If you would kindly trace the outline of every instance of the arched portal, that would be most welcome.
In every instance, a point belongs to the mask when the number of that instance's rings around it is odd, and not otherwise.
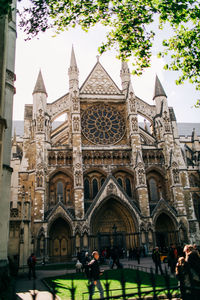
[[[71,238],[71,230],[69,225],[66,221],[61,218],[59,218],[55,220],[51,226],[49,233],[49,241],[50,245],[49,250],[49,254],[51,261],[65,261],[65,260],[70,258],[71,256],[72,251]]]
[[[104,202],[100,207],[96,209],[91,219],[91,230],[92,234],[91,245],[91,250],[97,248],[100,250],[107,247],[117,247],[129,249],[135,247],[139,246],[140,240],[139,234],[137,230],[136,221],[128,208],[119,201],[113,198],[111,198]]]
[[[177,228],[174,223],[171,217],[164,213],[161,213],[158,217],[155,224],[156,243],[159,247],[163,248],[167,247],[171,244],[177,244],[178,242],[178,232]]]

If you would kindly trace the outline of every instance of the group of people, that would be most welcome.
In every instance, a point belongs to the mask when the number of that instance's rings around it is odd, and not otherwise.
[[[200,254],[198,249],[196,245],[187,245],[183,248],[176,248],[175,245],[171,245],[168,251],[167,259],[169,268],[170,268],[172,274],[176,273],[175,274],[180,283],[181,292],[183,300],[190,300],[188,299],[199,300],[200,298]],[[162,275],[163,273],[161,262],[161,254],[157,246],[152,253],[152,258],[155,264],[156,272],[157,274],[159,269]]]
[[[92,255],[92,259],[90,260],[88,253],[87,251],[85,254],[79,252],[77,256],[78,260],[77,264],[76,265],[80,263],[80,265],[79,265],[85,273],[89,283],[89,291],[90,289],[89,296],[89,300],[92,299],[92,295],[94,294],[95,286],[98,288],[100,295],[101,299],[102,298],[104,297],[104,293],[103,288],[100,281],[100,277],[103,273],[103,270],[100,270],[99,261],[99,255],[98,251],[93,251]]]
[[[186,245],[183,250],[184,254],[184,256],[179,257],[175,269],[176,275],[180,282],[181,294],[182,292],[182,298],[185,300],[193,299],[194,300],[199,300],[200,298],[200,255],[196,245]]]
[[[200,254],[198,250],[196,245],[186,245],[182,250],[179,246],[178,250],[175,245],[171,245],[168,251],[167,258],[171,273],[175,273],[176,276],[180,282],[180,287],[183,300],[190,300],[188,299],[199,300],[200,298]],[[78,262],[80,261],[81,268],[85,271],[86,277],[87,275],[89,285],[90,293],[89,299],[92,299],[92,295],[94,294],[95,286],[98,288],[101,298],[103,298],[104,294],[103,288],[100,281],[100,277],[104,272],[100,270],[99,261],[99,255],[98,251],[93,251],[92,255],[92,259],[89,258],[88,252],[84,253],[78,253]],[[159,247],[155,247],[152,253],[152,258],[155,264],[157,274],[159,269],[162,275],[163,273],[161,262],[161,252],[159,251]],[[36,258],[33,252],[28,259],[27,262],[29,269],[29,278],[30,280],[32,275],[36,279],[35,270]],[[110,256],[112,259],[112,263],[111,267],[112,269],[115,263],[119,269],[120,268],[119,253],[116,248],[111,251]],[[107,254],[104,250],[103,256],[107,256]]]

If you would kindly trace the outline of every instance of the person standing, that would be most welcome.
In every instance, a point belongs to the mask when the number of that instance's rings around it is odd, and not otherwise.
[[[136,250],[136,257],[138,264],[140,264],[140,260],[141,252],[139,247],[137,247]]]
[[[160,256],[159,247],[155,247],[154,251],[153,249],[152,257],[153,261],[155,264],[156,270],[156,274],[158,274],[158,267],[160,270],[161,274],[163,274],[163,273],[161,265],[161,261]]]
[[[178,253],[176,248],[174,244],[171,244],[168,254],[168,264],[171,270],[172,275],[173,274],[175,273],[175,269],[178,257]]]
[[[90,281],[91,283],[90,288],[90,293],[89,300],[93,299],[92,298],[93,293],[94,295],[95,286],[98,288],[100,295],[101,300],[104,296],[104,293],[103,288],[100,281],[100,275],[102,275],[102,272],[100,272],[99,261],[98,263],[99,257],[99,253],[96,251],[95,250],[92,254],[93,258],[89,263],[88,266],[90,270]]]
[[[183,250],[185,254],[185,260],[188,264],[190,277],[191,284],[194,289],[192,291],[192,296],[193,300],[199,300],[200,298],[200,258],[196,250],[195,251],[192,245],[186,245]]]
[[[34,254],[33,252],[29,257],[27,261],[28,266],[29,270],[28,276],[30,280],[31,279],[31,275],[34,277],[32,278],[36,278],[35,272],[36,258]]]

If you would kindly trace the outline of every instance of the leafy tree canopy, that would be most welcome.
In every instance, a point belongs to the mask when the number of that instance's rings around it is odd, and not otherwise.
[[[156,26],[152,26],[157,18],[159,19],[159,29],[163,29],[167,26],[171,28],[173,33],[170,38],[163,40],[163,51],[157,55],[164,57],[168,55],[170,63],[165,66],[166,69],[180,71],[180,75],[176,83],[180,84],[187,80],[194,84],[199,91],[200,89],[200,2],[193,0],[30,0],[31,5],[25,8],[20,14],[20,25],[27,34],[29,39],[35,36],[41,31],[44,32],[49,28],[53,27],[59,32],[66,30],[70,27],[74,27],[80,25],[83,30],[87,31],[96,24],[100,23],[108,28],[107,38],[98,49],[101,54],[112,47],[116,47],[118,54],[118,58],[125,60],[134,56],[133,73],[140,75],[145,68],[150,66],[150,61],[152,53],[152,48],[156,31]],[[6,3],[6,0],[0,0]]]

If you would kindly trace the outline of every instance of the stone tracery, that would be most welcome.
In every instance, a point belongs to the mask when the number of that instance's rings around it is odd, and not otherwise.
[[[118,142],[123,136],[125,132],[125,123],[123,118],[120,113],[114,107],[103,104],[98,104],[91,107],[83,112],[82,117],[82,132],[86,138],[95,144],[114,144]]]

